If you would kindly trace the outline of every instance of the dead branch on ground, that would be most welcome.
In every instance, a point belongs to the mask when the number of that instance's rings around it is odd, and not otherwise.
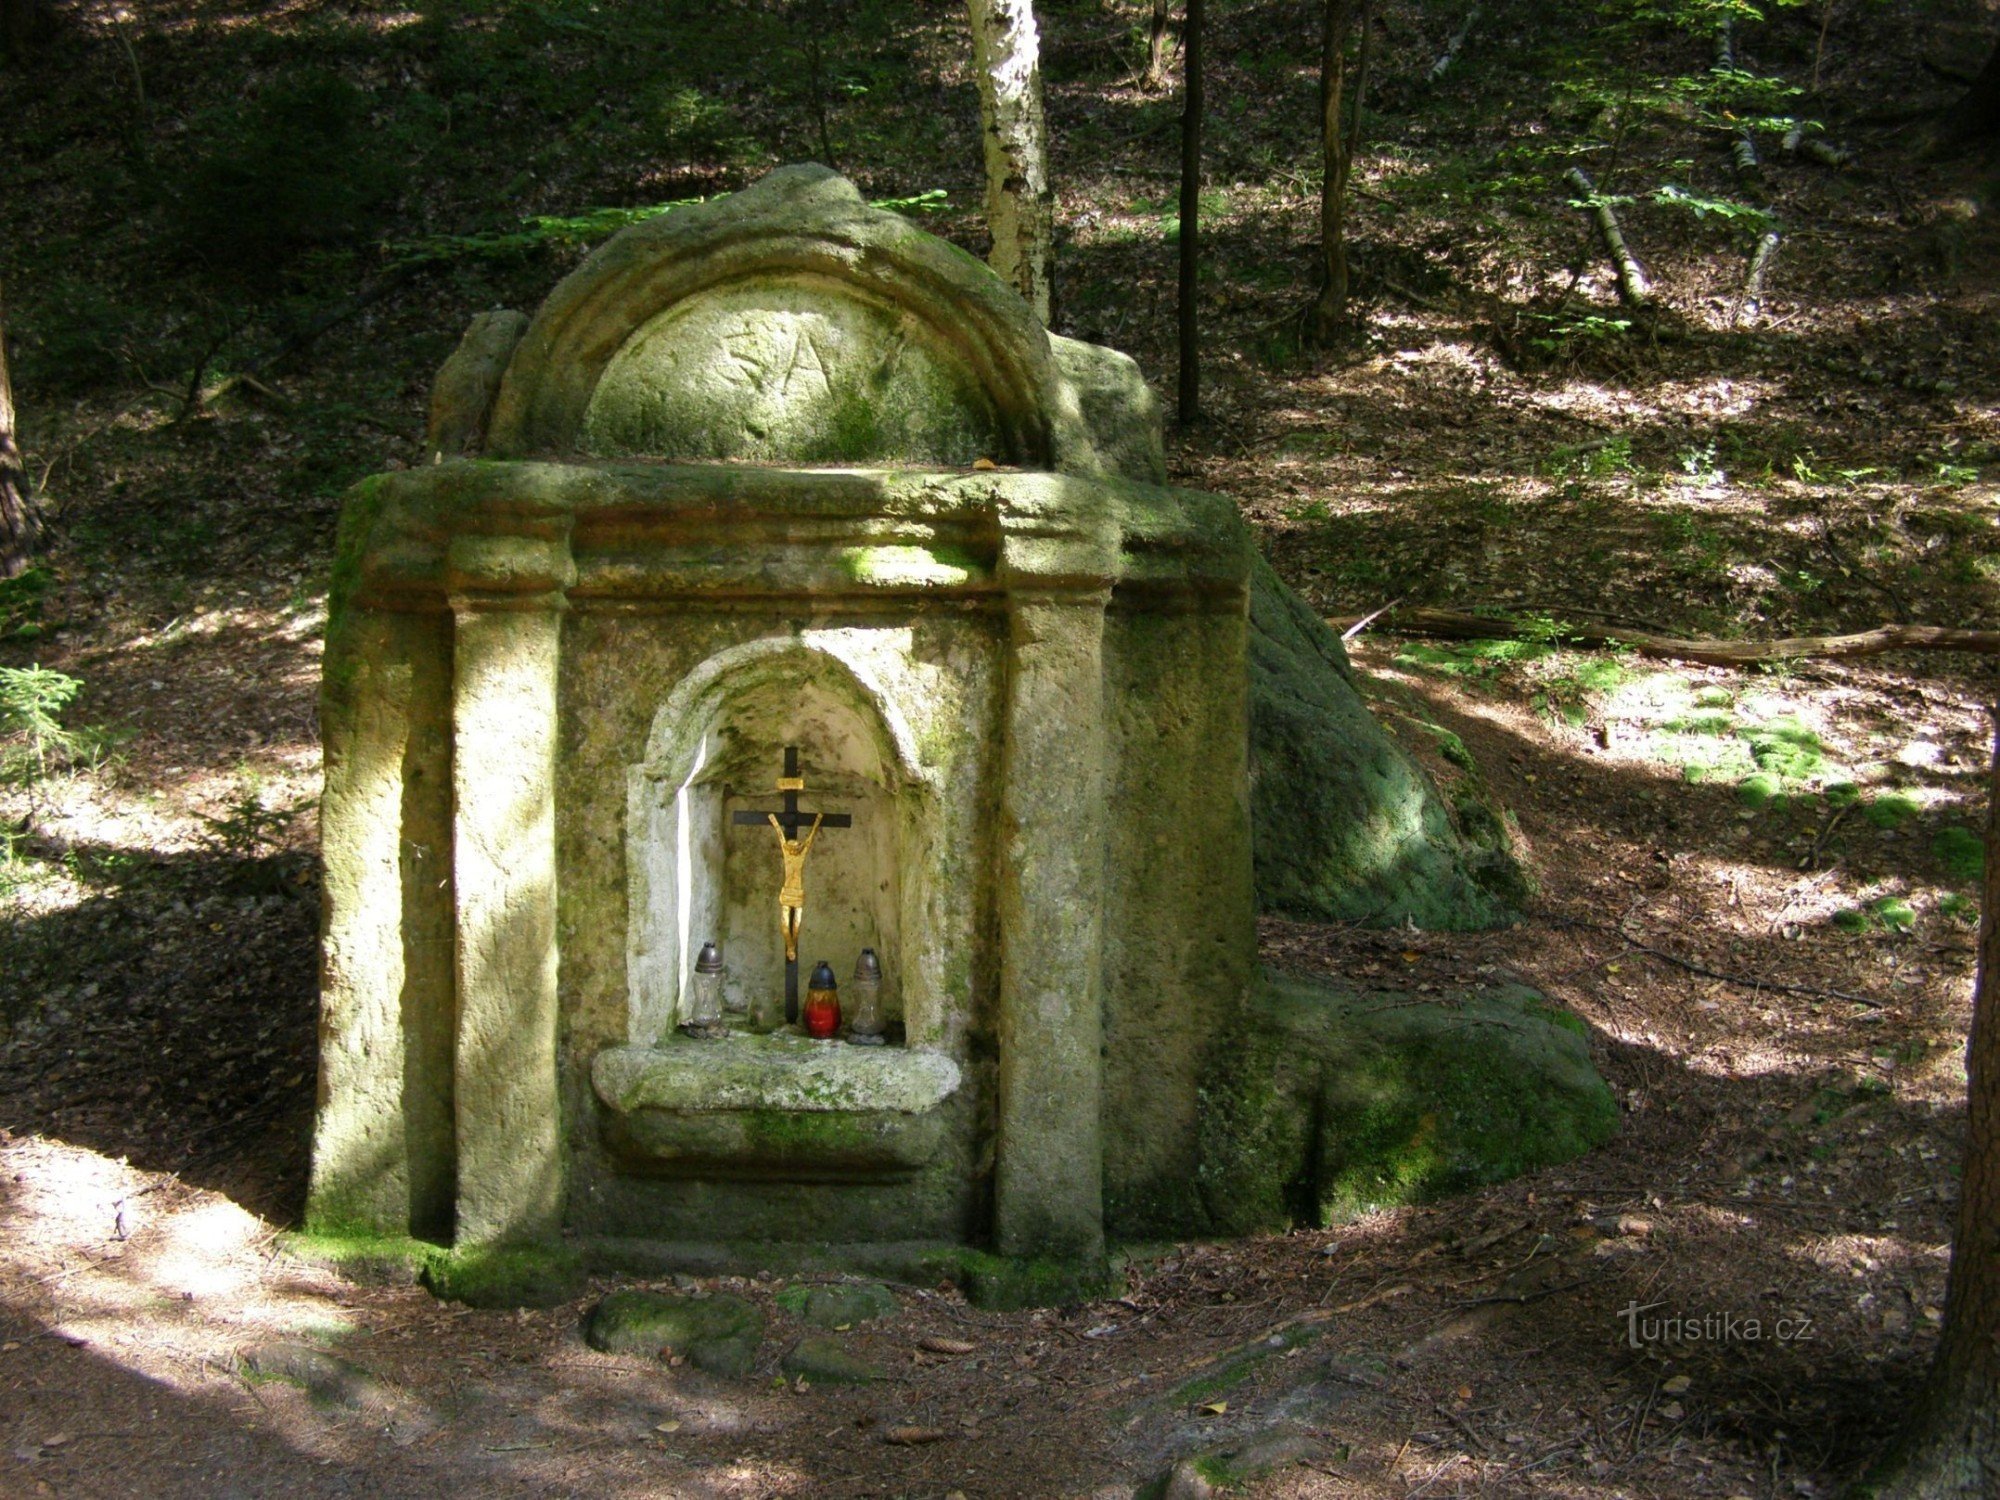
[[[2000,631],[1891,623],[1858,633],[1759,640],[1685,639],[1609,625],[1564,625],[1558,632],[1563,645],[1626,649],[1643,656],[1721,666],[1744,666],[1776,661],[1860,657],[1901,650],[1953,650],[1985,655],[2000,655]],[[1381,613],[1373,628],[1400,634],[1452,639],[1547,639],[1551,633],[1546,621],[1525,622],[1505,615],[1486,615],[1452,610],[1395,606]],[[1343,634],[1370,616],[1330,617],[1326,623]]]
[[[1580,206],[1591,212],[1595,218],[1600,235],[1614,263],[1621,298],[1630,306],[1642,308],[1652,301],[1652,289],[1646,273],[1631,251],[1621,227],[1611,199],[1599,193],[1589,177],[1579,167],[1570,167],[1565,178],[1581,194]]]

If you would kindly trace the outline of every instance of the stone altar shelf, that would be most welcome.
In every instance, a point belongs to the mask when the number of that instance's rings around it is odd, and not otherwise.
[[[633,1169],[666,1176],[773,1175],[799,1180],[850,1181],[909,1175],[924,1168],[944,1146],[940,1106],[960,1089],[959,1067],[945,1054],[896,1048],[860,1049],[778,1033],[760,1036],[736,1033],[717,1042],[668,1041],[656,1047],[614,1047],[598,1052],[591,1065],[592,1088],[608,1115],[606,1137],[612,1151]]]

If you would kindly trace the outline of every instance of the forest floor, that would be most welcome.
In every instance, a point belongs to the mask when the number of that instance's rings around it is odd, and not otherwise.
[[[1581,1161],[1442,1203],[1234,1243],[1131,1247],[1122,1297],[1071,1309],[990,1315],[945,1287],[899,1288],[900,1312],[841,1335],[893,1378],[857,1388],[797,1383],[775,1369],[802,1329],[772,1279],[729,1284],[771,1316],[756,1382],[587,1349],[576,1305],[515,1315],[442,1305],[413,1285],[347,1281],[285,1248],[302,1208],[314,1079],[318,651],[334,516],[353,477],[418,461],[427,379],[473,311],[537,301],[621,210],[730,189],[779,161],[832,154],[876,198],[946,197],[926,226],[980,250],[972,99],[955,5],[240,7],[184,0],[139,14],[66,4],[36,87],[0,73],[22,170],[0,205],[0,262],[26,447],[52,508],[42,568],[0,591],[0,666],[42,665],[81,682],[61,736],[9,740],[0,800],[0,1492],[68,1495],[1124,1496],[1186,1455],[1252,1447],[1274,1462],[1256,1495],[1812,1496],[1836,1492],[1889,1440],[1919,1383],[1939,1321],[1959,1148],[1993,663],[1937,653],[1728,671],[1571,648],[1574,623],[1760,637],[1908,622],[2000,626],[2000,194],[1991,162],[1923,151],[1924,120],[1991,41],[1989,4],[1787,9],[1737,35],[1747,82],[1716,93],[1707,34],[1622,10],[1489,4],[1441,78],[1430,67],[1465,16],[1383,8],[1355,211],[1356,335],[1337,351],[1305,348],[1295,331],[1314,276],[1313,6],[1216,5],[1204,421],[1169,438],[1175,480],[1237,497],[1279,569],[1330,617],[1408,603],[1533,612],[1546,640],[1443,645],[1363,632],[1353,650],[1382,719],[1446,783],[1470,777],[1505,810],[1541,894],[1520,925],[1467,936],[1264,922],[1267,963],[1403,993],[1521,978],[1575,1009],[1625,1110],[1619,1138]],[[1043,6],[1060,191],[1059,328],[1124,348],[1172,390],[1174,97],[1134,81],[1141,6]],[[1577,159],[1613,194],[1662,306],[1624,310],[1560,172]],[[1764,128],[1762,177],[1735,181],[1720,122],[1808,113],[1855,157],[1841,170],[1789,158]],[[289,238],[244,230],[243,183],[264,194],[312,168]],[[1761,306],[1743,298],[1746,255],[1772,224],[1784,234]]]

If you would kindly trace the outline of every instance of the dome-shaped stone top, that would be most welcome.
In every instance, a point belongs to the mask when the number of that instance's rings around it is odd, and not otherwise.
[[[980,459],[1032,469],[1156,478],[1157,419],[1143,381],[1125,357],[1047,335],[1024,301],[981,261],[892,212],[871,208],[849,182],[822,166],[780,168],[739,193],[661,215],[617,234],[556,288],[513,350],[493,408],[484,446],[488,457],[564,456],[828,464],[968,465]]]

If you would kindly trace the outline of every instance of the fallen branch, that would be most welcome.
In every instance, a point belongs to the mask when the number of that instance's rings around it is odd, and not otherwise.
[[[1560,634],[1564,645],[1626,649],[1642,656],[1720,666],[1741,666],[1796,659],[1859,657],[1900,650],[1955,650],[1984,655],[2000,655],[2000,631],[1903,624],[1890,624],[1854,634],[1757,640],[1685,639],[1611,626],[1565,625]],[[1382,616],[1393,623],[1379,627],[1401,634],[1453,639],[1545,639],[1549,633],[1546,622],[1525,623],[1503,615],[1481,615],[1459,611],[1397,606]],[[1365,617],[1331,617],[1326,623],[1342,633]]]
[[[1397,608],[1403,600],[1398,598],[1357,620],[1342,631],[1341,636],[1343,641],[1351,639],[1362,632],[1377,619]]]
[[[1475,4],[1458,31],[1451,36],[1442,55],[1438,57],[1429,70],[1428,81],[1434,84],[1440,80],[1452,65],[1471,32],[1481,13],[1481,7]]]
[[[1794,121],[1782,138],[1783,149],[1789,155],[1805,155],[1832,169],[1839,170],[1851,166],[1855,159],[1853,151],[1830,143],[1816,135],[1807,135],[1805,122]]]
[[[1731,20],[1726,16],[1721,20],[1716,39],[1714,71],[1720,74],[1733,74],[1739,70],[1733,44],[1733,30]],[[1732,143],[1732,152],[1738,173],[1752,175],[1758,172],[1760,164],[1753,138],[1746,128],[1735,133]]]
[[[1763,232],[1750,262],[1745,283],[1743,301],[1739,310],[1739,318],[1746,316],[1753,320],[1762,314],[1761,302],[1765,278],[1780,241],[1779,229],[1774,225]]]
[[[1635,950],[1701,977],[1756,991],[1842,1001],[1874,1009],[1886,1009],[1895,1002],[1863,994],[1831,988],[1770,980],[1761,976],[1719,970],[1648,944],[1634,937],[1621,926],[1562,916],[1553,916],[1548,919],[1555,926],[1582,929],[1615,936]]]
[[[1643,307],[1652,301],[1652,289],[1645,271],[1633,255],[1623,233],[1611,200],[1599,193],[1590,179],[1580,168],[1570,167],[1565,177],[1581,193],[1581,205],[1594,215],[1601,236],[1616,268],[1619,291],[1622,299],[1630,306]]]

